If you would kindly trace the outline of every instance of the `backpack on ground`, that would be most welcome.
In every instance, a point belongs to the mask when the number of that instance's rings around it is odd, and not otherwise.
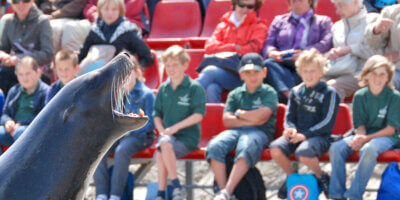
[[[242,200],[264,200],[266,199],[265,195],[266,191],[266,188],[260,172],[259,171],[256,167],[251,167],[239,183],[235,189],[233,194],[237,199]],[[226,171],[228,177],[232,169],[234,162],[234,156],[229,154],[226,158]],[[216,185],[216,183],[214,180],[214,184]]]
[[[399,195],[400,187],[400,172],[398,164],[395,162],[391,162],[387,167],[383,173],[382,176],[380,188],[379,187],[378,193],[377,200],[400,200],[400,193]]]
[[[318,182],[315,176],[310,174],[302,174],[294,173],[290,175],[289,175],[286,182],[287,186],[287,199],[290,200],[318,200],[318,197],[321,192],[321,188],[318,186]]]

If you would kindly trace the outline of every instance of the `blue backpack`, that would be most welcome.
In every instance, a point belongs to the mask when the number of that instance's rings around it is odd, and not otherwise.
[[[381,184],[379,189],[378,192],[377,200],[400,200],[400,171],[397,163],[395,162],[391,162],[387,167],[382,175]]]
[[[287,199],[290,200],[318,200],[318,197],[322,190],[318,185],[317,179],[316,179],[315,175],[294,173],[287,177]]]

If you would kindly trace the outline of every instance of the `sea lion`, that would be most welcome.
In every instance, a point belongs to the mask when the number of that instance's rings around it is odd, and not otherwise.
[[[122,102],[125,94],[124,85],[127,81],[133,65],[128,54],[120,54],[104,67],[77,78],[65,86],[42,110],[20,138],[0,157],[0,200],[58,200],[83,199],[88,180],[93,174],[101,159],[116,140],[120,138],[128,131],[140,128],[147,123],[148,117],[135,114],[124,114],[117,110],[123,110]]]

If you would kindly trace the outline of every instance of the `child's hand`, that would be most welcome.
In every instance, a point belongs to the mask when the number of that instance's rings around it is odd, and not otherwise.
[[[297,133],[293,136],[292,136],[289,142],[295,144],[299,142],[304,141],[306,139],[305,135],[300,133]]]
[[[292,128],[288,128],[283,131],[283,135],[285,139],[289,139],[295,135],[297,131],[296,129]]]
[[[352,141],[349,142],[348,145],[351,149],[355,151],[359,151],[364,144],[366,143],[367,139],[366,135],[355,135]]]
[[[10,120],[6,122],[4,127],[5,127],[6,132],[10,134],[10,136],[12,132],[13,134],[15,127],[14,129],[15,123],[13,120]]]
[[[170,135],[171,136],[175,134],[177,131],[178,133],[178,129],[174,126],[170,126],[172,127],[169,127],[164,130],[164,134],[166,135]]]

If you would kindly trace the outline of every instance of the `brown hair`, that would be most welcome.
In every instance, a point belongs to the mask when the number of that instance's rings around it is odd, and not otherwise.
[[[166,63],[169,59],[173,59],[178,61],[182,64],[185,64],[190,62],[190,57],[181,46],[175,45],[174,45],[170,47],[162,54],[162,59],[163,63]]]
[[[122,0],[99,0],[97,3],[97,9],[98,15],[101,19],[102,17],[101,10],[103,6],[104,6],[108,3],[111,3],[117,5],[119,8],[120,13],[120,17],[124,17],[125,15],[126,10],[124,1]]]
[[[67,49],[62,50],[58,51],[55,57],[55,63],[60,62],[58,61],[70,60],[72,63],[74,68],[79,64],[78,62],[78,58],[77,54],[73,52],[74,51]]]
[[[325,69],[324,68],[326,60],[326,59],[317,49],[313,48],[312,48],[308,50],[303,50],[300,54],[295,63],[297,72],[298,74],[302,67],[303,68],[307,66],[309,66],[313,64],[317,65],[322,71],[324,73],[325,73]]]
[[[23,65],[27,65],[31,66],[34,71],[37,71],[39,68],[39,66],[37,62],[33,57],[29,56],[26,56],[22,57],[22,59],[20,59],[15,68],[15,71],[16,73],[17,69]]]
[[[360,79],[359,83],[360,87],[364,87],[368,85],[368,81],[366,78],[367,75],[371,72],[381,67],[384,67],[386,70],[388,74],[388,81],[387,85],[392,88],[394,87],[390,84],[390,83],[394,75],[394,70],[395,68],[393,64],[385,57],[381,55],[374,55],[368,59],[364,65],[364,67],[360,75]]]
[[[256,0],[255,7],[255,11],[259,11],[263,4],[263,0]],[[238,2],[241,0],[232,0],[232,10],[235,10],[237,3]]]
[[[133,64],[133,71],[137,74],[138,80],[142,81],[143,83],[145,82],[145,78],[143,76],[142,69],[141,71],[140,65],[138,61],[135,56],[131,55],[130,57]]]

